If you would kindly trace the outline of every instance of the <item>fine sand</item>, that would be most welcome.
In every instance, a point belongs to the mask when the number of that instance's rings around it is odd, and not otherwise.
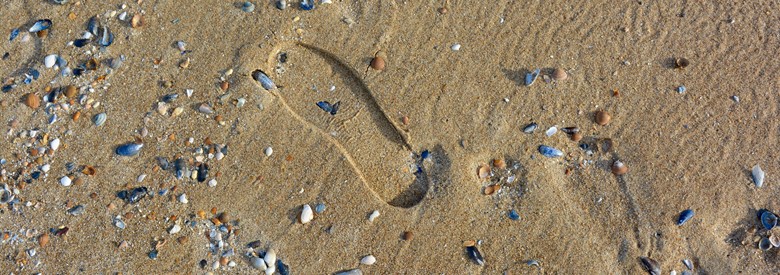
[[[756,217],[757,209],[780,211],[777,143],[780,130],[778,89],[780,13],[775,1],[337,1],[304,12],[294,0],[282,11],[271,0],[251,1],[257,6],[250,14],[241,10],[242,1],[73,1],[61,6],[44,0],[6,0],[0,9],[0,54],[9,53],[0,63],[3,84],[17,83],[11,91],[0,94],[0,159],[6,159],[0,181],[16,192],[16,202],[0,211],[0,271],[17,274],[245,274],[262,272],[251,266],[249,243],[259,244],[254,250],[273,248],[292,274],[327,274],[359,267],[365,274],[642,274],[641,256],[657,261],[663,274],[687,270],[681,260],[691,259],[696,274],[763,274],[780,272],[778,249],[758,250],[759,238],[776,234],[763,228]],[[80,49],[67,44],[81,37],[90,17],[95,16],[115,34],[114,44],[102,50],[94,42]],[[157,157],[186,159],[191,170],[202,157],[209,167],[207,180],[176,179],[174,170],[159,169]],[[58,77],[59,71],[43,67],[44,56],[57,53],[74,68],[94,56],[100,67],[79,77]],[[47,95],[46,89],[74,85],[91,103],[63,97],[34,109],[25,105],[26,94]],[[538,67],[546,76],[555,68],[565,69],[568,79],[525,85],[525,75]],[[138,138],[145,144],[138,156],[116,156],[115,147]],[[116,197],[118,191],[147,186],[150,194],[133,204]],[[22,37],[38,18],[54,22],[46,37]],[[543,132],[552,126],[578,127],[584,139],[576,143],[561,131],[549,137]],[[195,150],[209,145],[206,139],[229,148],[221,161]],[[476,170],[503,158],[509,167],[481,180]],[[327,206],[306,225],[298,221],[303,204]],[[463,242],[478,240],[484,266],[468,258]],[[266,91],[251,76],[256,69],[266,72],[279,88]],[[116,17],[123,12],[144,15],[144,26],[135,28]],[[758,163],[768,175],[762,188],[751,182],[750,169]],[[547,159],[536,150],[542,144],[560,149],[566,156]],[[339,102],[339,111],[332,116],[316,106],[317,101]],[[610,112],[612,119],[605,127],[594,123],[595,111]],[[29,67],[40,70],[40,78],[28,85],[21,83]],[[63,143],[57,151],[33,154],[57,137]],[[680,211],[694,209],[695,216],[682,226],[675,225]],[[235,266],[212,267],[230,249]],[[162,114],[158,103],[165,94],[179,94]],[[619,158],[630,170],[616,177],[610,167]],[[374,55],[387,61],[383,71],[368,67]],[[490,181],[503,187],[491,196],[483,194]],[[30,175],[47,163],[52,168],[34,181]],[[92,116],[106,112],[106,124],[95,127]],[[127,57],[118,69],[108,69],[111,58]],[[217,241],[215,223],[230,225]],[[23,31],[13,42],[5,38],[14,27]],[[530,135],[521,130],[531,121],[540,127]],[[360,265],[361,257],[375,255],[375,265]],[[674,68],[677,57],[691,61],[685,68]],[[81,215],[67,214],[76,204],[85,207]],[[201,103],[211,104],[212,114],[199,112]],[[61,186],[62,176],[71,176],[76,184]],[[79,172],[86,165],[96,168],[94,176]],[[177,50],[176,41],[186,41],[186,53]],[[509,219],[508,211],[516,209],[520,220]],[[381,215],[371,222],[367,216],[376,209]],[[167,232],[176,223],[183,229],[176,234]],[[123,230],[115,226],[117,216],[127,225]],[[230,84],[226,91],[221,89],[222,77]],[[221,239],[223,248],[209,249]],[[414,238],[402,239],[405,230]],[[431,157],[421,160],[424,149]]]

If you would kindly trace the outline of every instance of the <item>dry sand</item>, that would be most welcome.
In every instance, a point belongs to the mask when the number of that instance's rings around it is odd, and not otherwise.
[[[251,13],[241,11],[241,1],[82,1],[61,6],[38,0],[2,2],[0,53],[10,53],[0,64],[0,76],[20,81],[28,67],[41,70],[41,79],[1,94],[0,157],[7,160],[1,182],[19,191],[13,211],[6,203],[0,217],[0,230],[8,236],[0,244],[0,270],[7,274],[70,274],[257,273],[246,257],[248,243],[260,240],[262,250],[272,246],[294,274],[323,274],[360,267],[366,274],[641,273],[640,256],[656,259],[664,273],[686,270],[681,260],[692,259],[697,274],[772,273],[780,271],[777,247],[765,252],[756,248],[759,236],[768,236],[756,218],[756,209],[780,210],[776,146],[778,142],[778,76],[779,10],[775,1],[339,1],[304,12],[294,3],[282,12],[265,0]],[[101,75],[107,75],[87,97],[102,103],[93,109],[77,102],[68,110],[58,110],[59,121],[49,124],[45,105],[34,110],[21,103],[24,94],[69,84],[86,87]],[[157,169],[157,156],[193,158],[206,137],[230,149],[224,160],[207,160],[216,188],[194,180],[177,180],[172,172]],[[209,251],[210,220],[196,215],[214,208],[229,213],[232,230],[225,249],[233,248],[235,267],[210,268],[220,257]],[[107,74],[107,64],[81,77],[57,77],[57,71],[43,67],[43,56],[57,53],[75,66],[92,56],[103,63],[122,54],[128,58],[120,68]],[[101,52],[93,44],[79,49],[66,44],[80,36],[89,18],[96,14],[116,35],[115,43]],[[502,157],[514,168],[514,183],[496,175],[504,187],[494,195],[482,195],[486,182],[477,177],[477,166]],[[63,141],[59,150],[42,158],[52,169],[39,179],[22,185],[39,166],[29,151],[40,144],[43,133]],[[564,81],[523,85],[525,74],[535,68],[564,68],[570,76]],[[590,157],[561,131],[549,138],[543,132],[552,126],[577,126],[595,153]],[[46,17],[54,22],[47,37],[20,41],[30,24]],[[142,153],[133,157],[116,156],[114,148],[139,136],[146,127]],[[132,205],[119,199],[116,192],[143,185],[155,194]],[[157,101],[171,92],[180,95],[170,108],[185,107],[177,117],[157,114]],[[139,29],[106,14],[113,11],[145,14],[145,25]],[[481,240],[484,267],[468,259],[462,244],[469,240]],[[280,88],[267,92],[249,76],[256,68],[267,72]],[[296,222],[303,204],[328,206],[307,225]],[[748,169],[759,163],[768,175],[763,188],[753,186]],[[37,236],[64,225],[70,230],[41,247]],[[544,158],[536,150],[543,143],[565,151],[564,158]],[[96,167],[95,176],[65,171],[67,162]],[[316,107],[316,101],[341,102],[334,117]],[[607,110],[613,118],[605,127],[593,123],[595,110]],[[676,226],[677,214],[688,207],[697,213],[686,225]],[[614,176],[609,167],[618,158],[630,168],[626,175]],[[378,54],[387,60],[384,71],[368,69],[370,59]],[[100,111],[108,114],[106,125],[95,127],[89,120]],[[221,75],[232,68],[227,93],[218,88]],[[418,175],[414,174],[419,152],[431,150]],[[57,181],[66,174],[83,181],[65,188]],[[370,253],[378,259],[373,266],[359,266],[359,260]],[[161,239],[167,240],[154,261],[147,256]],[[687,57],[690,66],[674,70],[673,59]],[[211,102],[215,114],[198,113],[198,105]],[[86,213],[68,216],[67,208],[82,204]],[[18,27],[24,33],[11,43],[5,34]],[[531,121],[541,126],[531,135],[520,130]],[[174,42],[184,40],[191,51],[182,56]],[[608,138],[614,144],[606,153],[595,145]],[[128,226],[122,231],[111,222],[119,214]],[[39,128],[38,142],[22,135]],[[177,222],[182,231],[171,236],[166,230]],[[509,220],[507,210],[517,210],[521,220]],[[382,214],[372,223],[366,218],[375,209]],[[189,196],[187,205],[175,201],[182,192]],[[413,231],[414,239],[401,240],[403,231]],[[83,111],[80,121],[69,118],[77,109]],[[187,57],[192,63],[184,70],[178,64]],[[238,97],[247,99],[243,108],[233,104]],[[275,152],[268,158],[262,152],[270,145]],[[540,267],[525,265],[528,260],[538,260]],[[685,94],[674,91],[680,84],[687,87]],[[157,191],[177,187],[160,197]],[[185,89],[195,89],[191,99]]]

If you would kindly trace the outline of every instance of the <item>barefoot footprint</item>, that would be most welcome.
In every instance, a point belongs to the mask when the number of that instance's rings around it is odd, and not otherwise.
[[[401,131],[385,113],[355,69],[351,68],[332,54],[325,50],[301,43],[296,43],[277,47],[270,54],[265,67],[257,68],[268,74],[278,87],[269,91],[294,119],[319,133],[339,150],[347,162],[353,167],[355,172],[376,196],[392,206],[408,208],[418,204],[426,194],[428,185],[424,175],[415,175],[416,168],[412,168],[412,147],[405,132]],[[330,112],[318,106],[318,102],[325,101],[332,105],[338,103],[338,110]]]

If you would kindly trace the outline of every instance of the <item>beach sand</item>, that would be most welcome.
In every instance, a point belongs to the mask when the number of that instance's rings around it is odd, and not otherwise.
[[[0,217],[0,269],[6,273],[239,274],[260,273],[250,263],[253,254],[272,248],[293,274],[326,274],[358,268],[366,274],[643,274],[641,256],[656,260],[663,273],[687,270],[681,260],[691,259],[696,274],[778,273],[778,249],[758,250],[759,239],[780,232],[764,230],[756,216],[757,209],[780,210],[776,146],[780,127],[778,117],[778,11],[776,2],[630,1],[335,1],[304,12],[294,0],[282,11],[272,1],[254,1],[254,12],[242,12],[243,1],[72,1],[62,6],[50,2],[8,0],[0,10],[1,30],[22,29],[19,38],[0,41],[0,54],[8,53],[0,69],[5,84],[19,84],[0,96],[0,158],[6,160],[0,182],[17,191],[13,205],[4,204]],[[159,169],[157,157],[186,159],[194,170],[199,156],[210,167],[207,180],[176,179],[174,170]],[[95,16],[116,35],[113,44],[101,50],[96,41],[79,49],[67,43],[81,37],[91,16]],[[74,84],[90,103],[64,97],[34,109],[24,104],[25,95]],[[58,70],[44,68],[44,56],[57,53],[73,68],[93,57],[101,67],[78,77],[60,77]],[[525,84],[525,75],[537,67],[547,76],[555,67],[567,71],[568,79]],[[147,186],[150,194],[133,204],[116,197],[118,191]],[[115,148],[141,137],[144,146],[137,156],[117,156]],[[494,159],[504,159],[509,169],[496,169],[488,179],[480,179],[476,170]],[[304,204],[327,206],[306,225],[297,221]],[[38,19],[51,19],[53,25],[44,39],[26,31]],[[578,127],[583,139],[576,143],[561,131],[549,137],[543,133],[551,127]],[[206,139],[229,148],[221,161],[195,150],[213,148]],[[464,247],[466,241],[477,241],[485,265],[470,260]],[[268,74],[278,88],[267,91],[251,76],[258,69]],[[37,156],[30,152],[58,137],[62,144],[57,151]],[[760,189],[751,182],[750,169],[759,164],[768,176]],[[546,158],[536,150],[542,144],[564,151],[564,157]],[[117,16],[143,14],[144,26],[133,28]],[[40,70],[40,78],[28,85],[21,83],[29,67]],[[593,121],[596,111],[610,112],[612,120],[602,127]],[[680,227],[676,223],[680,211],[694,209],[695,216]],[[321,101],[341,104],[333,116],[316,106]],[[161,96],[178,93],[163,114],[158,112]],[[625,175],[614,175],[610,168],[616,159],[630,168]],[[211,267],[230,249],[234,266]],[[383,71],[368,67],[375,55],[387,61]],[[35,181],[30,175],[47,163],[52,168]],[[95,127],[92,117],[105,111],[106,124]],[[122,66],[111,70],[107,62],[124,54]],[[483,194],[490,181],[502,187],[497,193]],[[80,181],[67,187],[58,184],[64,175]],[[83,204],[84,214],[70,216],[67,209]],[[531,135],[521,131],[531,121],[540,125]],[[366,254],[377,258],[374,265],[359,265]],[[685,68],[674,68],[678,57],[691,61]],[[79,172],[85,164],[96,168],[92,176]],[[212,114],[198,112],[202,103],[211,104]],[[186,53],[177,50],[176,41],[186,41]],[[183,229],[176,234],[167,232],[176,223]],[[123,230],[115,226],[117,216],[127,225]],[[48,232],[49,241],[41,246],[40,235]],[[507,216],[512,209],[520,215],[517,221]],[[374,221],[367,220],[374,210],[381,214]],[[230,84],[226,92],[220,88],[223,79]],[[224,211],[223,221],[211,220]],[[52,113],[60,118],[49,125]],[[401,239],[407,230],[414,238]],[[186,205],[177,199],[186,193]],[[182,114],[170,115],[179,106]]]

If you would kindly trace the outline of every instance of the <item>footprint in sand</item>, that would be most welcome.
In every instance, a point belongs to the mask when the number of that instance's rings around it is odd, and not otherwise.
[[[254,71],[262,70],[273,80],[278,88],[267,91],[276,101],[270,104],[279,104],[290,113],[288,119],[294,123],[301,123],[323,137],[328,142],[337,149],[375,196],[395,207],[407,208],[417,205],[427,193],[428,185],[424,172],[418,172],[408,134],[399,129],[378,103],[370,90],[361,79],[357,71],[326,50],[300,43],[292,43],[275,47],[267,56],[261,56],[257,48],[241,49],[240,57],[245,63],[239,71],[249,79]],[[317,103],[325,101],[332,104],[339,103],[337,111],[329,112],[319,107]],[[264,91],[259,82],[253,81],[259,90]]]

